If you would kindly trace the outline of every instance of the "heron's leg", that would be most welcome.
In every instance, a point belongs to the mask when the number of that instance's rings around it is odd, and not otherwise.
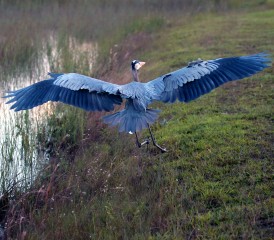
[[[149,140],[147,138],[145,141],[141,143],[138,138],[137,132],[135,132],[136,140],[136,145],[140,148],[141,147],[145,144],[149,144]]]
[[[153,144],[155,146],[159,149],[160,149],[162,153],[166,152],[167,150],[166,149],[159,146],[156,142],[154,135],[153,136],[149,123],[148,125],[149,133],[150,133]]]

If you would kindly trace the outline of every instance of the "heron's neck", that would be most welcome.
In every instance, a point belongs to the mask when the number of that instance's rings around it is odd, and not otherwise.
[[[132,70],[133,80],[137,82],[139,82],[139,79],[137,70],[133,69]]]

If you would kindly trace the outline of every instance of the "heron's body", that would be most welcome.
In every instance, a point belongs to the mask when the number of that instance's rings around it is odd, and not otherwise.
[[[222,58],[207,61],[199,60],[189,63],[188,66],[164,75],[146,83],[139,82],[138,69],[145,63],[134,60],[132,63],[132,69],[133,81],[124,85],[115,84],[75,73],[60,74],[50,73],[51,78],[34,84],[25,88],[14,91],[10,91],[6,97],[12,97],[7,103],[16,102],[10,107],[16,111],[29,109],[50,101],[58,101],[78,107],[88,111],[113,111],[115,105],[119,105],[125,100],[125,109],[119,112],[104,117],[104,122],[113,126],[119,126],[119,131],[124,132],[138,132],[147,127],[151,131],[149,125],[155,122],[158,116],[159,110],[151,109],[147,107],[154,101],[170,102],[171,104],[177,100],[183,102],[188,102],[197,98],[202,95],[227,82],[248,77],[260,71],[269,66],[270,60],[265,52],[253,55],[240,57]],[[151,133],[152,142],[163,151],[155,142],[156,141]],[[141,145],[137,139],[138,145]]]

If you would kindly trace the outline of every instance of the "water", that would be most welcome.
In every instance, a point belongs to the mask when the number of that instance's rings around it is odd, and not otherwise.
[[[8,100],[1,98],[0,102],[0,191],[2,192],[7,190],[15,184],[19,185],[23,187],[27,187],[31,184],[40,168],[49,160],[50,156],[48,149],[44,149],[40,147],[37,138],[38,131],[48,131],[47,124],[47,118],[55,113],[55,109],[56,103],[48,103],[28,111],[15,112],[9,109],[12,104],[8,105],[4,103]],[[83,69],[87,72],[91,73],[97,54],[97,45],[89,42],[80,42],[76,39],[71,37],[66,38],[65,43],[61,43],[57,35],[49,32],[47,40],[42,43],[42,47],[39,51],[38,58],[35,62],[33,68],[11,75],[1,73],[0,93],[3,97],[5,91],[18,89],[29,85],[41,80],[48,78],[47,73],[55,69],[60,69],[67,68],[68,64],[79,70]],[[66,55],[69,54],[69,59]]]

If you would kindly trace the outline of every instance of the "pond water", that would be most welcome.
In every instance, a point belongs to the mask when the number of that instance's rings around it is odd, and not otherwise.
[[[26,188],[31,184],[40,168],[49,160],[50,156],[47,149],[41,149],[37,140],[37,132],[47,129],[47,118],[54,113],[56,103],[47,103],[28,111],[15,112],[9,109],[12,104],[4,104],[8,100],[0,97],[0,189],[1,192],[10,188],[15,184],[19,183]],[[48,78],[47,74],[54,69],[60,69],[67,63],[63,56],[64,49],[62,49],[57,35],[51,33],[46,41],[43,42],[42,47],[39,52],[33,68],[25,70],[19,73],[10,75],[1,73],[0,90],[1,96],[4,96],[6,91],[18,89]],[[80,42],[70,36],[67,40],[67,46],[66,50],[70,55],[70,60],[77,66],[82,66],[85,61],[85,71],[92,72],[92,68],[96,58],[97,52],[97,45],[90,42]]]

